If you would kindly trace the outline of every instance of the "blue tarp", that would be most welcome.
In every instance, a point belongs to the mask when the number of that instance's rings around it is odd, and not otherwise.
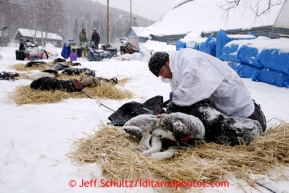
[[[195,38],[197,39],[186,40],[186,46],[187,48],[191,48],[197,50],[199,50],[200,44],[206,40],[201,41],[200,38]]]
[[[237,55],[237,53],[239,46],[238,44],[227,44],[223,47],[222,52],[222,58],[224,61],[239,62],[241,61],[236,57]]]
[[[251,78],[255,76],[256,74],[257,72],[258,74],[259,69],[252,66],[240,63],[235,63],[231,62],[229,63],[228,63],[230,67],[236,71],[240,77],[245,78]]]
[[[257,56],[257,58],[264,67],[269,69],[278,71],[283,72],[289,75],[289,52],[286,53],[282,52],[278,49],[263,49]]]
[[[66,41],[63,45],[61,53],[61,56],[65,58],[66,59],[68,59],[70,53],[69,52],[69,47],[66,46]]]
[[[263,82],[281,87],[289,88],[289,50],[287,54],[284,50],[288,50],[287,46],[277,49],[271,48],[278,46],[278,42],[276,40],[259,38],[254,40],[242,41],[238,44],[238,41],[231,42],[223,48],[224,59],[232,61],[236,61],[234,57],[229,57],[234,54],[229,54],[237,50],[237,57],[240,61],[240,63],[229,62],[230,67],[234,69],[238,73],[240,77],[247,78],[252,78],[253,81],[258,81]],[[237,46],[231,46],[235,44],[240,46],[238,49]]]
[[[176,49],[177,51],[182,49],[185,48],[186,48],[186,43],[180,40],[177,40],[176,43]]]
[[[206,41],[201,43],[199,47],[199,51],[200,51],[204,52],[213,56],[216,56],[216,39],[211,36],[209,36]]]
[[[226,35],[224,31],[220,30],[216,39],[211,36],[207,39],[203,38],[198,38],[187,40],[183,40],[179,42],[180,46],[178,47],[185,47],[195,49],[209,54],[215,56],[220,59],[218,56],[218,50],[221,55],[221,59],[227,61],[229,66],[233,69],[243,78],[251,78],[255,81],[259,81],[282,87],[289,88],[289,47],[285,44],[280,47],[280,40],[266,38],[261,36],[256,39],[252,34],[244,35]],[[214,51],[216,51],[216,55],[214,55]],[[288,40],[281,40],[289,42]]]
[[[254,81],[259,81],[267,83],[278,86],[279,87],[284,87],[289,88],[289,75],[284,73],[268,69],[261,69],[263,70],[259,70],[252,79]]]
[[[237,53],[237,58],[238,58],[240,62],[245,63],[252,66],[259,68],[263,68],[263,66],[259,61],[257,58],[258,53],[259,53],[257,48],[252,47],[249,45],[242,45],[239,49]]]
[[[213,56],[216,56],[216,48],[215,50],[216,44],[216,39],[212,36],[207,37],[209,38],[196,38],[188,39],[184,40],[184,39],[176,41],[176,50],[179,50],[185,48],[190,48],[204,52]]]
[[[222,60],[222,51],[224,46],[229,42],[233,40],[244,40],[255,39],[255,36],[253,35],[249,32],[248,35],[235,35],[237,36],[232,35],[228,36],[223,30],[220,30],[217,35],[216,40],[216,57]]]
[[[66,46],[73,42],[75,41],[73,40],[68,40],[68,41],[64,43],[62,48],[61,55],[63,57],[66,59],[68,59],[68,58],[70,55],[70,46]]]

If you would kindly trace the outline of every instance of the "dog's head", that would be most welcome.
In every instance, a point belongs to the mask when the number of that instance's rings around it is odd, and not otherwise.
[[[161,126],[165,128],[172,133],[172,135],[177,139],[175,140],[180,141],[189,136],[192,138],[199,139],[203,139],[205,134],[205,129],[202,123],[198,118],[191,115],[186,114],[182,113],[170,113],[172,114],[162,115],[160,123],[161,123]]]
[[[161,120],[160,122],[162,127],[164,127],[175,135],[178,135],[178,133],[184,134],[185,135],[189,133],[189,130],[187,128],[188,126],[184,124],[186,121],[187,120],[182,117],[178,116],[176,116],[180,114],[173,113],[169,114],[162,115]]]
[[[86,77],[81,80],[82,84],[86,87],[94,87],[101,86],[101,84],[100,80],[96,77],[95,77],[90,76]]]
[[[174,141],[176,141],[182,138],[183,135],[188,135],[186,134],[190,131],[186,131],[184,127],[185,127],[181,120],[180,120],[173,113],[171,114],[162,114],[160,121],[160,126],[153,128],[150,133],[154,137],[161,138],[165,138],[170,139]]]
[[[151,137],[159,138],[163,138],[170,139],[175,141],[176,140],[172,132],[167,129],[167,128],[160,126],[158,127],[156,127],[151,130],[150,133],[153,136]]]

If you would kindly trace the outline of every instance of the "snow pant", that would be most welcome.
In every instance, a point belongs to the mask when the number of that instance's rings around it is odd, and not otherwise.
[[[82,47],[84,43],[82,41],[80,44],[82,51],[82,57],[87,57],[87,50]]]
[[[82,57],[87,57],[87,52],[84,48],[82,51]]]
[[[228,117],[224,115],[214,108],[212,106],[208,100],[204,100],[189,106],[178,106],[174,104],[167,109],[168,113],[176,112],[180,112],[192,115],[200,119],[204,125],[205,129],[205,140],[209,142],[213,142],[221,144],[225,144],[234,146],[235,145],[244,144],[248,145],[253,139],[257,135],[263,135],[263,131],[262,126],[259,122],[253,119],[248,118]]]

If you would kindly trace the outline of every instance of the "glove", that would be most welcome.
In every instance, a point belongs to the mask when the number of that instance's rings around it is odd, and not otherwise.
[[[190,114],[193,107],[191,106],[193,105],[189,106],[180,106],[173,103],[173,92],[170,92],[170,100],[168,105],[166,109],[167,113],[180,112],[188,114]]]
[[[166,109],[167,113],[180,112],[188,114],[192,114],[191,113],[193,109],[193,107],[191,106],[180,106],[173,103],[170,105],[168,105]]]
[[[180,112],[181,108],[181,106],[176,105],[173,103],[172,103],[168,105],[166,109],[167,113]]]
[[[173,92],[170,92],[169,99],[169,103],[166,109],[167,113],[179,112],[179,106],[174,104],[173,101]]]

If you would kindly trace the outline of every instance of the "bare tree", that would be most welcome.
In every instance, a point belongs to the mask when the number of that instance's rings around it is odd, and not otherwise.
[[[225,3],[224,3],[218,7],[221,7],[224,11],[225,9],[225,13],[226,17],[228,17],[230,12],[231,11],[236,8],[242,5],[250,10],[255,13],[256,17],[260,17],[262,15],[269,13],[272,7],[278,5],[282,4],[287,0],[225,0]]]
[[[0,28],[7,27],[4,31],[5,31],[5,34],[2,30],[2,37],[1,36],[0,39],[2,38],[2,44],[3,43],[5,43],[5,45],[8,43],[15,33],[15,27],[19,22],[20,21],[19,18],[22,18],[17,14],[14,13],[20,13],[21,10],[19,5],[15,4],[12,4],[11,0],[1,0],[0,5]]]
[[[43,47],[47,42],[48,34],[50,32],[56,32],[58,28],[61,28],[62,24],[62,10],[61,12],[62,7],[61,3],[57,0],[42,0],[41,3],[41,11],[39,19],[40,23],[40,29],[42,36],[42,43]]]
[[[79,28],[78,24],[78,20],[76,17],[74,24],[73,35],[73,39],[77,40],[78,35],[79,33],[79,31],[78,26]]]
[[[44,45],[47,40],[46,33],[55,33],[60,35],[64,40],[76,38],[78,41],[78,35],[80,32],[80,28],[87,28],[88,34],[90,34],[92,28],[96,27],[98,29],[101,43],[106,43],[106,11],[105,6],[97,2],[94,2],[90,0],[43,0],[0,0],[0,27],[8,25],[5,33],[7,36],[7,41],[11,40],[15,35],[15,33],[19,28],[32,29],[35,31],[30,35],[36,42],[36,31],[40,31],[42,35],[42,40],[39,40],[39,46],[43,42]],[[129,17],[127,12],[113,8],[111,8],[110,16],[111,18],[110,22],[113,27],[113,31],[109,32],[113,35],[111,38],[116,40],[124,36],[129,26]],[[155,22],[153,22],[139,16],[133,15],[133,17],[137,19],[135,25],[143,26],[147,26]]]

